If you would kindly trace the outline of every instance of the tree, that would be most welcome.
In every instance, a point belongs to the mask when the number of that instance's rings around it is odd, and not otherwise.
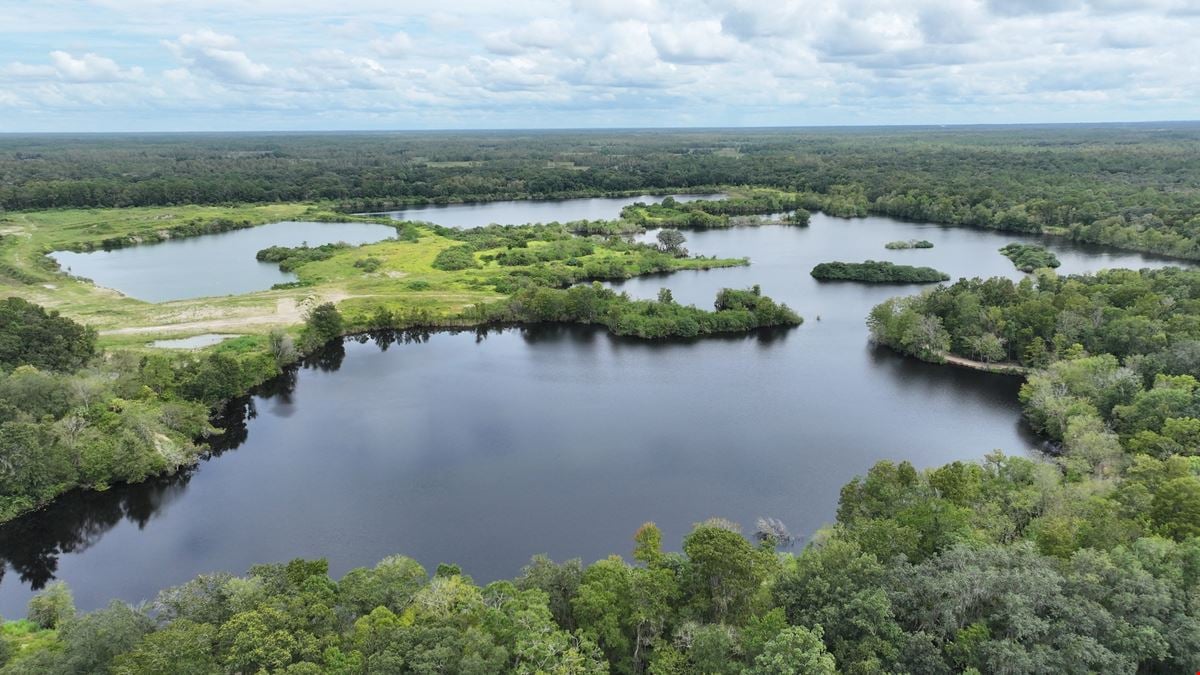
[[[131,651],[153,628],[153,620],[126,604],[114,601],[108,607],[65,622],[59,629],[59,636],[64,645],[65,672],[80,673],[97,673],[108,672],[110,663],[116,656]]]
[[[1152,520],[1163,534],[1179,541],[1193,536],[1200,536],[1200,480],[1192,476],[1184,476],[1167,481],[1154,493],[1152,509]]]
[[[699,525],[684,538],[683,549],[689,561],[686,585],[686,590],[695,605],[710,621],[721,623],[728,622],[738,624],[748,615],[752,596],[756,593],[767,574],[773,556],[754,547],[739,533],[711,521]]]
[[[341,336],[344,326],[343,318],[333,303],[326,302],[316,306],[307,313],[305,321],[306,342],[313,347],[330,341]]]
[[[281,367],[291,364],[296,360],[297,356],[293,340],[291,336],[285,331],[281,329],[272,329],[268,337],[270,351],[275,360],[276,364]]]
[[[652,522],[646,522],[636,531],[634,537],[635,545],[633,553],[634,559],[649,566],[655,564],[661,560],[662,554],[662,535],[660,529]]]
[[[79,368],[93,356],[95,350],[96,332],[54,312],[47,312],[44,308],[17,297],[10,297],[0,301],[0,372],[22,365],[30,365],[40,369],[63,371],[70,371]]]
[[[115,658],[112,670],[115,675],[214,675],[221,672],[215,657],[216,628],[207,624],[199,624],[185,620],[180,620],[146,636],[136,648]]]
[[[43,591],[31,599],[28,605],[27,614],[28,619],[44,629],[52,629],[75,616],[76,612],[72,594],[64,582],[59,581],[51,584]]]
[[[754,675],[834,675],[837,671],[835,658],[828,653],[822,640],[823,632],[819,626],[811,630],[800,626],[785,628],[775,638],[768,642],[762,654],[757,657],[748,672]]]
[[[660,250],[678,257],[682,257],[687,255],[687,250],[682,246],[686,242],[686,238],[679,230],[667,228],[659,230],[656,236]]]
[[[390,556],[380,561],[373,569],[357,568],[347,573],[338,584],[339,598],[340,603],[357,615],[365,615],[378,607],[384,607],[394,612],[401,613],[428,578],[426,570],[413,559],[403,556]]]
[[[514,581],[519,590],[538,589],[547,594],[550,611],[556,623],[565,630],[572,631],[577,627],[571,606],[571,599],[575,596],[582,579],[584,572],[580,559],[572,559],[558,565],[549,558],[543,555],[537,555],[522,569],[522,575]]]

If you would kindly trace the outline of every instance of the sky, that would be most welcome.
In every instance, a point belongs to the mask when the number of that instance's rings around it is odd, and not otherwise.
[[[1200,119],[1200,0],[587,0],[486,2],[473,0],[0,0],[0,132],[176,131],[761,126],[1139,121]]]

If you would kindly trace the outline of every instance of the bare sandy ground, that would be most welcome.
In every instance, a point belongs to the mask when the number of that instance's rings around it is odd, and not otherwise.
[[[248,307],[243,310],[223,308],[214,309],[220,314],[206,318],[199,318],[204,314],[211,314],[203,310],[191,310],[190,315],[198,317],[194,320],[186,320],[159,325],[126,327],[101,331],[104,335],[121,335],[236,331],[243,328],[257,326],[284,326],[302,322],[306,309],[324,302],[338,302],[355,296],[338,291],[315,295],[298,300],[294,298],[282,298],[277,301],[273,311],[265,313],[256,307]],[[236,314],[242,310],[246,314]]]

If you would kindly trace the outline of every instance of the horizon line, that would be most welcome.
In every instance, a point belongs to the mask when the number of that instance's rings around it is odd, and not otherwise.
[[[1154,119],[1127,121],[1020,122],[942,123],[910,123],[774,125],[758,125],[730,126],[716,125],[635,127],[631,126],[595,127],[489,127],[320,129],[277,129],[211,130],[181,129],[176,130],[48,131],[0,131],[0,137],[27,136],[92,136],[115,135],[239,135],[264,134],[273,135],[294,134],[298,135],[416,133],[434,134],[505,132],[637,132],[710,131],[877,129],[970,129],[995,128],[1095,126],[1141,126],[1158,124],[1179,125],[1200,124],[1200,118],[1190,119]]]

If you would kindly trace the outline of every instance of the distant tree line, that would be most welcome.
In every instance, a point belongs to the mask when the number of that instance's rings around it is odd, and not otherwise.
[[[915,220],[1025,232],[1053,231],[1079,240],[1196,259],[1200,257],[1200,169],[1193,160],[1200,145],[1200,124],[938,129],[661,131],[651,132],[483,132],[464,134],[371,134],[188,136],[180,135],[76,137],[10,136],[0,140],[0,208],[11,210],[78,207],[317,200],[334,201],[348,211],[375,211],[406,204],[618,194],[679,189],[704,190],[731,185],[767,186],[797,193],[794,206],[850,218],[874,213]],[[687,207],[709,216],[738,205],[706,206]]]

